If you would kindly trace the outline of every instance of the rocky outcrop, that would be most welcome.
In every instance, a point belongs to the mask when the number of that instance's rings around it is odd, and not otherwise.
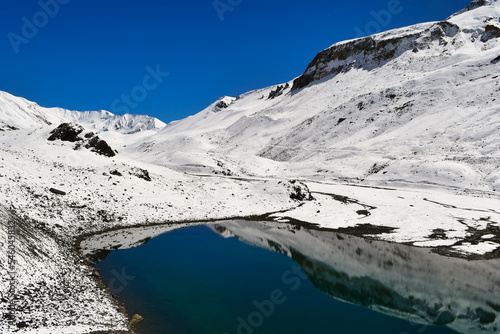
[[[282,95],[285,92],[283,91],[289,88],[289,84],[288,83],[285,85],[279,85],[273,90],[269,93],[268,99],[273,99],[277,97]]]
[[[55,129],[51,131],[51,135],[47,140],[52,141],[58,140],[70,142],[77,142],[73,150],[79,150],[82,146],[98,154],[103,155],[108,157],[112,157],[116,155],[116,151],[111,148],[106,141],[102,140],[92,132],[89,132],[84,135],[83,138],[79,135],[85,131],[85,130],[82,126],[75,123],[63,123]]]
[[[48,139],[49,141],[53,141],[57,140],[73,142],[81,141],[83,139],[79,136],[85,129],[81,126],[74,123],[62,123],[55,129],[51,131],[51,135]]]
[[[494,39],[500,37],[500,28],[496,26],[490,24],[485,27],[485,32],[481,38],[482,43],[483,42],[486,42],[492,39]]]
[[[148,171],[144,169],[138,168],[134,168],[128,173],[131,175],[133,175],[144,180],[148,181],[148,182],[152,181]]]
[[[116,154],[114,150],[107,144],[107,142],[101,139],[97,136],[93,136],[95,137],[91,137],[85,145],[85,148],[90,149],[91,151],[104,156],[111,157],[115,156]]]
[[[347,72],[353,69],[363,69],[368,70],[382,65],[390,60],[395,58],[407,51],[417,52],[427,47],[433,42],[437,40],[443,45],[447,44],[446,38],[452,38],[460,32],[460,28],[456,25],[447,21],[439,22],[420,32],[408,33],[399,37],[381,38],[376,36],[372,36],[358,39],[348,42],[335,45],[319,53],[308,66],[304,74],[293,81],[292,91],[303,88],[314,82],[331,75],[335,75]]]
[[[226,96],[223,96],[216,100],[216,102],[214,102],[212,109],[213,112],[218,112],[228,108],[232,103],[234,99],[230,97]]]
[[[0,122],[0,132],[8,131],[12,131],[19,130],[19,128],[6,124],[2,122]]]
[[[297,180],[292,180],[288,182],[287,186],[289,189],[290,193],[290,197],[292,200],[301,201],[310,201],[314,200],[314,198],[311,193],[307,185],[304,183]]]
[[[219,102],[214,106],[219,110],[228,108],[229,105],[224,101],[221,101]]]

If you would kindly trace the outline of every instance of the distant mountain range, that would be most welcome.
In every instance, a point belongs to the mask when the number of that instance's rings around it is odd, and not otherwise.
[[[159,129],[167,125],[156,118],[142,115],[134,115],[126,114],[122,116],[115,115],[107,111],[86,111],[84,112],[72,111],[60,108],[44,108],[35,103],[19,97],[0,91],[0,129],[26,129],[47,126],[56,126],[65,122],[73,122],[78,123],[92,129],[100,131],[107,131],[112,130],[128,134],[148,130]]]

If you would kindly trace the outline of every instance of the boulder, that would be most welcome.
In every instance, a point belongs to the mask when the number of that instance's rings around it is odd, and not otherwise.
[[[73,123],[62,123],[55,129],[51,131],[51,136],[47,139],[50,141],[60,140],[62,141],[75,142],[83,140],[79,135],[84,131],[83,127],[77,124]]]
[[[290,198],[294,200],[301,201],[310,201],[314,200],[314,198],[311,193],[307,185],[297,180],[291,180],[293,181],[289,181],[287,185],[289,189],[290,193]]]
[[[147,181],[152,181],[148,171],[144,169],[138,168],[133,168],[132,171],[129,172],[130,174]]]
[[[110,175],[121,176],[122,176],[122,173],[117,170],[112,170],[111,172],[110,170]]]
[[[103,155],[108,157],[112,157],[116,155],[115,151],[107,144],[107,142],[101,139],[97,136],[93,136],[85,145],[85,148],[89,149],[94,152],[98,154]]]
[[[66,192],[53,188],[50,188],[49,191],[55,194],[60,195],[66,195]]]
[[[129,326],[129,327],[133,327],[143,321],[144,319],[143,317],[137,314],[136,314],[130,319]]]

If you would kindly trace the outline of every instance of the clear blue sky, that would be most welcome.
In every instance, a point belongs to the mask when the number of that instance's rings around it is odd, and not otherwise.
[[[471,0],[438,1],[434,0],[364,0],[352,1],[318,0],[299,1],[287,0],[134,0],[0,0],[0,89],[36,102],[45,107],[57,106],[75,110],[108,110],[119,113],[147,114],[168,122],[194,114],[223,95],[236,96],[247,91],[288,81],[301,74],[319,51],[338,41],[354,38],[361,33],[369,34],[421,22],[440,20],[465,7]],[[124,101],[123,96],[131,94],[135,96]],[[147,77],[158,68],[161,73]],[[377,19],[372,13],[381,13]]]

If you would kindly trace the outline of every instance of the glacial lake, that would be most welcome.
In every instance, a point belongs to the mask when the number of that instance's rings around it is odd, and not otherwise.
[[[113,250],[97,265],[104,283],[118,296],[130,315],[139,314],[145,318],[137,327],[139,333],[200,334],[361,333],[408,334],[459,333],[497,333],[500,313],[500,261],[472,261],[450,258],[435,254],[426,249],[369,240],[328,231],[320,231],[283,223],[238,220],[182,228],[143,240],[141,245],[134,248]]]

